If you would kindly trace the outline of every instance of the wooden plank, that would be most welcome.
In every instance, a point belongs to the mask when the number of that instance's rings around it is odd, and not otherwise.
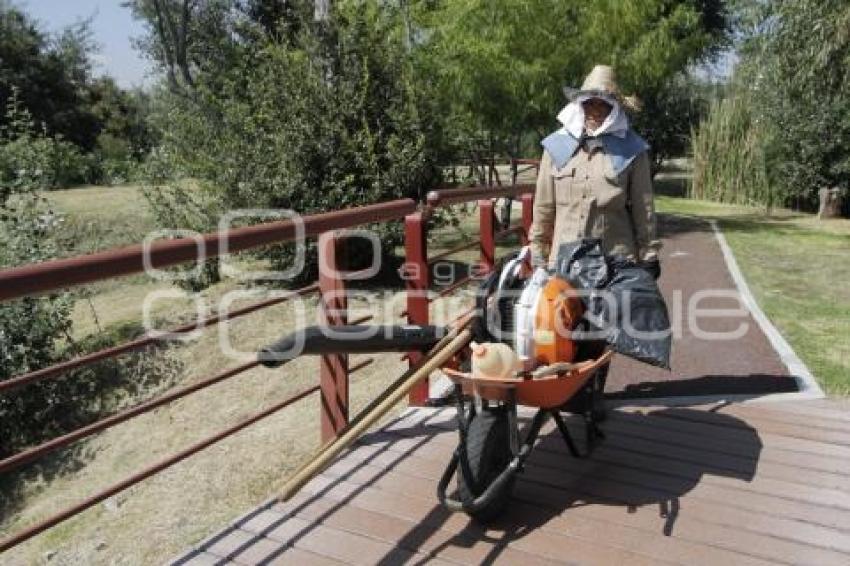
[[[278,542],[264,537],[260,537],[252,540],[248,546],[231,557],[234,562],[247,565],[263,564],[279,556],[285,551],[285,547]]]
[[[660,418],[658,414],[646,416],[636,410],[628,412],[618,410],[610,412],[604,428],[616,427],[621,432],[650,439],[662,431],[668,432],[667,440],[681,446],[698,446],[704,450],[710,450],[724,454],[733,454],[747,456],[752,453],[754,440],[760,442],[763,456],[776,450],[816,455],[845,460],[839,469],[850,469],[850,448],[839,444],[773,433],[747,425],[748,430],[719,426],[717,422],[728,422],[735,417],[719,417],[715,414],[696,410],[687,410],[697,421],[681,419]],[[414,422],[401,421],[395,427],[387,427],[387,431],[421,435],[431,434],[434,428],[454,430],[454,415],[444,409]],[[525,411],[524,420],[528,420],[529,411]]]
[[[687,499],[681,506],[688,512],[679,512],[671,531],[672,536],[723,548],[749,556],[754,556],[784,564],[824,564],[846,565],[848,555],[742,529],[738,527],[705,520],[700,516],[692,513]],[[621,507],[596,504],[572,507],[566,513],[580,511],[602,520],[645,529],[659,529],[659,521],[663,524],[663,519],[659,517],[659,510],[650,506],[631,507],[627,513]],[[520,481],[517,485],[516,498],[536,505],[561,507],[582,501],[579,494],[558,490],[532,482]]]
[[[798,530],[817,537],[832,537],[834,533],[828,530],[826,535],[816,530],[809,523],[832,529],[847,529],[850,515],[846,510],[822,506],[804,501],[790,501],[784,498],[718,486],[701,481],[701,477],[680,478],[666,473],[656,473],[615,465],[611,467],[596,460],[578,460],[571,458],[565,453],[560,454],[537,451],[532,457],[526,469],[526,478],[547,483],[546,478],[553,474],[559,478],[571,476],[578,489],[585,476],[592,475],[594,480],[602,478],[627,486],[648,490],[650,501],[656,502],[678,497],[688,497],[711,504],[721,500],[744,513],[764,514],[769,508],[770,518],[789,519],[802,522]],[[386,468],[392,467],[394,471],[413,474],[436,480],[441,472],[443,463],[435,461],[439,455],[429,455],[434,461],[430,461],[421,455],[404,454],[401,462],[394,456],[384,459],[375,458],[369,463]],[[350,461],[360,457],[359,453],[352,453],[351,457],[328,471],[343,477],[357,477],[361,463]],[[845,532],[835,534],[834,542],[850,549],[850,536]]]
[[[673,411],[662,412],[669,417],[664,417],[661,412],[648,415],[611,411],[609,420],[611,424],[615,424],[620,427],[634,428],[639,430],[662,431],[679,435],[681,442],[688,443],[699,442],[701,447],[725,453],[745,454],[751,451],[753,442],[758,440],[764,448],[780,449],[808,454],[823,455],[850,461],[850,448],[835,442],[789,435],[790,430],[780,431],[775,427],[764,422],[758,424],[759,428],[751,426],[748,430],[716,425],[717,417],[696,411],[674,413],[678,416],[672,419]],[[793,427],[794,430],[802,430],[802,427]]]
[[[710,428],[703,428],[703,435],[719,436],[730,440],[741,439],[756,429],[767,445],[774,441],[780,443],[782,448],[810,453],[821,453],[825,450],[828,455],[850,459],[850,428],[836,428],[825,422],[808,424],[805,418],[791,417],[787,420],[778,419],[781,412],[762,408],[755,405],[730,405],[722,407],[717,413],[706,410],[714,406],[691,407],[624,407],[610,412],[611,417],[626,419],[635,422],[648,416],[680,419],[673,424],[657,423],[646,417],[647,424],[670,428],[680,427],[680,421],[695,421],[698,427],[701,422]],[[400,422],[389,430],[418,426],[440,426],[453,427],[454,413],[449,409],[441,409],[424,418],[418,417],[416,421],[410,420]],[[523,416],[528,420],[534,413],[526,409]],[[697,430],[691,427],[687,430]]]
[[[636,411],[630,413],[622,411],[611,412],[618,417],[625,415],[643,415],[652,417],[673,419],[679,422],[683,421],[697,423],[698,425],[711,427],[707,434],[720,433],[717,428],[723,428],[733,431],[747,428],[778,436],[811,441],[824,444],[841,446],[847,449],[843,452],[850,457],[850,431],[832,428],[827,428],[760,417],[754,412],[740,412],[727,407],[715,413],[690,409],[672,408],[652,412]],[[735,413],[741,414],[741,418],[736,417]]]
[[[554,530],[558,533],[567,533],[602,544],[610,545],[614,540],[618,546],[681,563],[714,565],[722,560],[730,560],[737,564],[768,564],[769,562],[701,544],[696,544],[673,537],[664,536],[657,532],[647,532],[583,517],[579,520],[569,512],[565,515],[552,514],[544,511],[538,506],[517,502],[512,505],[511,518],[524,529],[531,525]],[[428,551],[437,542],[450,548],[455,545],[460,545],[461,556],[452,551],[451,558],[456,559],[466,555],[469,547],[480,543],[481,539],[499,537],[500,529],[485,529],[474,524],[458,525],[451,518],[463,518],[459,515],[448,516],[439,508],[435,509],[432,501],[416,498],[406,499],[400,513],[391,502],[399,500],[370,486],[360,490],[356,495],[345,498],[335,513],[344,512],[351,508],[374,509],[383,517],[390,517],[393,524],[402,522],[405,528],[418,529],[423,528],[435,534],[421,543],[420,551]],[[503,549],[498,556],[512,563],[527,563],[514,561]],[[339,504],[337,500],[321,498],[314,500],[324,506],[330,505],[329,501]],[[391,533],[393,527],[389,526],[386,531]],[[481,563],[476,554],[475,563]],[[444,541],[446,536],[451,537],[450,541]]]
[[[374,564],[384,561],[388,563],[404,563],[415,560],[420,561],[428,558],[427,556],[396,547],[392,544],[319,524],[315,524],[296,516],[289,516],[286,521],[268,533],[267,537],[286,546],[293,546],[299,549],[349,564]],[[428,562],[440,565],[451,564],[440,559],[432,558]]]
[[[807,420],[817,423],[826,428],[834,428],[847,431],[847,425],[850,420],[850,406],[842,409],[838,403],[828,407],[816,405],[817,400],[806,400],[804,401],[773,403],[734,403],[722,402],[679,406],[683,408],[712,413],[723,413],[742,416],[746,419],[758,419],[771,420],[793,424],[800,424],[805,425]],[[645,412],[669,409],[674,408],[670,406],[645,404],[629,405],[627,400],[622,404],[618,401],[618,406],[617,410],[629,412]]]
[[[665,501],[670,499],[669,494],[661,490],[655,490],[616,482],[578,476],[560,471],[529,467],[526,477],[555,486],[584,490],[589,485],[596,490],[589,493],[595,497],[602,497],[607,500],[616,499],[613,494],[618,494],[627,502],[632,498],[638,497],[640,503]],[[815,544],[827,542],[834,543],[836,534],[828,529],[806,528],[811,526],[798,522],[791,522],[766,515],[754,518],[756,514],[734,509],[726,510],[711,502],[693,499],[694,503],[690,505],[692,509],[705,507],[705,516],[715,516],[719,515],[734,517],[742,515],[757,525],[761,532],[772,535],[778,529],[794,527],[790,536],[803,542]],[[355,481],[375,481],[385,488],[399,479],[387,476],[370,479],[368,473],[363,467],[346,473],[346,478]],[[406,477],[397,488],[399,492],[409,492],[415,488],[421,489],[424,494],[432,490],[431,481]],[[843,539],[839,540],[840,545],[847,538],[845,534]]]
[[[804,403],[800,406],[787,404],[778,405],[774,404],[752,404],[733,404],[725,406],[719,410],[724,413],[742,417],[746,420],[751,419],[755,421],[766,420],[801,426],[813,426],[819,428],[850,432],[850,411],[830,410],[812,406]]]
[[[206,552],[193,551],[172,562],[172,565],[177,566],[216,566],[222,563],[222,558]]]
[[[599,467],[592,474],[577,474],[570,471],[529,465],[522,478],[551,486],[577,490],[591,496],[590,501],[602,498],[630,505],[656,505],[677,500],[686,501],[690,513],[700,516],[705,520],[819,547],[850,553],[850,534],[831,528],[777,515],[773,508],[756,510],[738,505],[738,501],[745,498],[743,493],[734,498],[712,499],[698,485],[688,491],[682,491],[682,484],[649,474],[638,474],[633,470]]]
[[[818,407],[826,409],[832,409],[837,410],[850,411],[850,397],[831,397],[823,399],[818,399],[805,402],[814,407]]]
[[[256,538],[255,535],[238,529],[231,529],[225,531],[199,549],[223,558],[229,559],[251,544],[252,541]]]
[[[441,558],[462,564],[477,564],[489,562],[497,557],[510,563],[547,566],[561,563],[506,546],[485,538],[473,529],[448,530],[440,528],[442,522],[432,519],[433,513],[427,513],[418,520],[411,520],[358,506],[354,500],[340,502],[330,498],[317,497],[298,510],[298,516],[314,522],[321,522],[329,526],[390,542],[406,549]]]
[[[758,465],[758,473],[753,480],[753,485],[760,483],[764,479],[777,479],[796,485],[815,485],[833,489],[845,489],[850,481],[850,475],[819,470],[810,467],[804,468],[778,461],[740,457],[732,455],[719,455],[715,453],[708,453],[698,448],[687,448],[649,439],[625,436],[617,434],[609,434],[602,445],[606,448],[618,449],[648,456],[657,456],[673,463],[694,464],[707,470],[717,470],[718,475],[726,472],[734,474],[746,474],[754,465]],[[834,460],[827,460],[826,465],[843,471],[840,466],[836,466]]]
[[[532,528],[522,529],[522,537],[506,538],[505,529],[489,529],[484,534],[513,549],[555,561],[588,564],[611,564],[626,560],[630,564],[655,564],[667,562],[664,558],[646,556],[613,546],[599,544],[575,537],[559,529],[549,529],[534,524]],[[321,482],[304,487],[308,490],[318,489],[324,497],[343,500],[346,505],[359,505],[365,508],[380,506],[383,513],[391,513],[414,522],[422,523],[431,512],[438,517],[448,514],[432,498],[423,497],[419,488],[413,492],[405,492],[400,484],[396,484],[396,489],[388,491],[377,484],[363,485],[356,480],[324,478],[324,486]],[[466,530],[476,534],[477,530],[463,515],[449,514],[446,523],[446,529],[456,528],[456,532]],[[393,474],[382,476],[380,483],[394,482]],[[429,493],[433,490],[434,484],[428,481]],[[402,482],[408,478],[399,478]]]
[[[679,457],[701,463],[713,462],[719,466],[726,467],[731,471],[751,469],[756,463],[762,470],[771,470],[774,463],[785,468],[792,476],[796,474],[802,477],[810,471],[820,472],[833,475],[833,480],[839,483],[850,481],[850,467],[843,461],[831,457],[770,448],[770,446],[762,447],[758,456],[752,451],[730,450],[737,453],[719,452],[706,447],[704,443],[679,434],[670,435],[667,428],[658,429],[636,426],[627,426],[612,421],[603,424],[603,429],[608,431],[609,440],[618,443],[626,443],[642,449],[651,449],[654,445],[656,451],[662,449],[666,453],[675,454]],[[400,437],[415,438],[419,443],[428,440],[438,442],[456,442],[456,434],[449,429],[432,427],[427,430],[415,429],[403,429],[392,432]],[[388,440],[379,433],[373,440]]]
[[[722,454],[728,454],[752,458],[758,449],[760,458],[778,457],[788,461],[799,461],[803,467],[809,456],[819,456],[828,458],[842,464],[837,468],[833,466],[829,471],[838,471],[850,465],[850,450],[846,447],[827,443],[769,434],[760,429],[747,435],[749,439],[739,435],[727,435],[722,431],[708,430],[706,425],[678,420],[650,417],[629,418],[615,413],[606,422],[603,428],[611,433],[650,439],[663,439],[665,443],[686,447],[698,447],[702,450]]]
[[[802,402],[788,402],[764,404],[752,403],[747,406],[761,409],[762,407],[779,412],[790,413],[801,415],[808,415],[812,414],[816,415],[820,418],[843,421],[850,420],[850,402],[849,398],[830,398],[826,399],[812,400]]]
[[[576,460],[568,455],[559,436],[549,436],[538,446],[528,464],[538,466],[543,466],[556,470],[568,470],[575,474],[596,473],[596,468],[601,465],[625,470],[630,481],[652,486],[662,482],[680,490],[689,487],[689,495],[696,495],[711,500],[719,498],[729,500],[736,506],[755,511],[766,509],[777,515],[840,529],[850,528],[850,511],[832,505],[832,497],[848,499],[847,493],[834,490],[826,490],[804,484],[791,484],[756,476],[749,482],[712,475],[711,470],[687,464],[609,448],[608,439],[596,451],[591,460]],[[335,475],[350,473],[361,461],[433,479],[439,478],[447,458],[449,446],[433,451],[412,453],[388,451],[376,453],[376,446],[366,446],[352,453],[351,457],[335,465],[332,470]],[[558,450],[545,450],[546,445],[554,445]]]
[[[261,508],[201,547],[198,556],[229,555],[239,562],[293,564],[430,562],[440,564],[518,563],[540,565],[568,561],[596,564],[628,563],[748,564],[783,563],[850,564],[850,423],[839,404],[822,404],[823,417],[816,414],[817,406],[796,404],[788,411],[782,406],[729,405],[711,413],[702,408],[670,409],[632,408],[614,411],[603,427],[609,436],[589,461],[568,458],[562,441],[548,425],[517,485],[515,501],[504,520],[487,528],[470,522],[463,514],[450,514],[435,501],[435,484],[457,442],[454,408],[409,411],[359,443],[287,503]],[[524,408],[520,416],[526,423],[533,413]]]
[[[298,548],[289,546],[285,548],[284,552],[276,556],[269,561],[263,564],[263,566],[337,566],[345,563],[328,557],[317,554]]]
[[[690,513],[677,519],[672,536],[711,546],[718,546],[732,552],[784,563],[797,561],[824,564],[846,564],[846,555],[829,550],[785,540],[768,535],[743,531],[737,527],[707,522],[704,515],[697,516]],[[530,484],[531,489],[543,490],[546,494],[528,502],[560,512],[565,509],[564,516],[584,520],[584,515],[592,510],[595,514],[604,509],[603,516],[596,515],[599,520],[629,526],[635,513],[639,513],[645,518],[640,528],[660,535],[664,521],[657,512],[646,505],[627,512],[623,506],[589,505],[567,508],[571,505],[581,501],[581,497],[561,489],[555,489],[532,482],[520,481],[525,494]],[[368,485],[357,484],[355,480],[325,478],[326,486],[325,496],[345,498],[348,505],[370,490],[390,492],[380,498],[383,500],[398,500],[402,494],[408,500],[399,506],[402,513],[410,506],[413,499],[428,497],[416,481],[406,478],[401,481],[391,478],[394,473],[389,476],[384,476]],[[688,536],[681,537],[680,524],[684,517]],[[705,532],[715,533],[715,538],[699,536]],[[617,544],[616,537],[610,537],[607,544]],[[535,525],[536,530],[547,527]],[[645,522],[648,517],[652,519],[651,523]],[[752,548],[759,550],[753,555]],[[606,526],[599,530],[605,532]],[[426,485],[434,486],[429,481]]]
[[[831,527],[837,527],[845,524],[846,513],[841,510],[826,508],[804,502],[789,502],[782,499],[773,500],[769,497],[764,497],[734,490],[726,490],[698,485],[693,488],[688,496],[701,497],[710,503],[717,497],[722,496],[733,504],[744,508],[744,512],[748,510],[763,512],[765,505],[770,505],[771,512],[780,515],[782,511],[802,521],[818,520]],[[667,477],[633,471],[626,471],[615,468],[607,474],[614,474],[616,479],[627,484],[638,482],[651,488],[659,483],[667,488],[666,493],[675,494],[680,483]],[[832,533],[820,533],[814,530],[816,540],[833,537]],[[562,467],[569,469],[570,460],[564,459]],[[836,537],[839,544],[846,544],[846,538]],[[799,530],[806,531],[809,525],[803,524]],[[581,478],[583,474],[574,472],[573,476]],[[590,466],[597,466],[592,461]],[[560,475],[560,470],[553,468]],[[600,471],[596,470],[598,476]]]

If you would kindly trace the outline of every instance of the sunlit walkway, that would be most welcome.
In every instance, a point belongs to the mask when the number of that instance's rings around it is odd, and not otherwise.
[[[177,563],[305,564],[536,563],[641,564],[676,563],[699,564],[850,564],[850,409],[839,402],[818,400],[793,403],[722,404],[681,407],[620,408],[603,425],[607,438],[587,461],[569,458],[558,435],[544,434],[515,487],[515,503],[499,523],[484,528],[443,510],[435,499],[436,482],[456,443],[452,410],[411,409],[402,418],[365,438],[325,473],[313,480],[294,501],[262,505],[180,559]]]

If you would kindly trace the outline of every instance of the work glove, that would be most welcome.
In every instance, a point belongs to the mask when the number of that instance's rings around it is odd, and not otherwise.
[[[641,263],[641,267],[647,271],[652,275],[655,280],[659,279],[661,273],[661,269],[660,262],[656,257],[652,259],[646,260]]]

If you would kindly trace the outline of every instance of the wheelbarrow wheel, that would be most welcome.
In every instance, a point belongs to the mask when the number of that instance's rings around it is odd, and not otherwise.
[[[458,473],[458,495],[462,501],[470,501],[481,494],[512,461],[508,416],[506,407],[495,407],[482,410],[472,419],[467,432],[466,451],[471,477],[468,483],[464,473]],[[485,506],[470,515],[478,521],[485,522],[493,519],[502,512],[510,498],[514,482],[513,477],[506,486]]]

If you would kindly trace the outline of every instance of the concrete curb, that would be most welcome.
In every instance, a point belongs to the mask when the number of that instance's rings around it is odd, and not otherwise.
[[[762,396],[759,400],[785,400],[825,398],[825,395],[811,372],[786,340],[763,312],[752,293],[722,232],[717,221],[711,218],[710,224],[720,247],[728,270],[739,292],[744,303],[789,372],[797,382],[800,391],[795,393],[779,393]]]

